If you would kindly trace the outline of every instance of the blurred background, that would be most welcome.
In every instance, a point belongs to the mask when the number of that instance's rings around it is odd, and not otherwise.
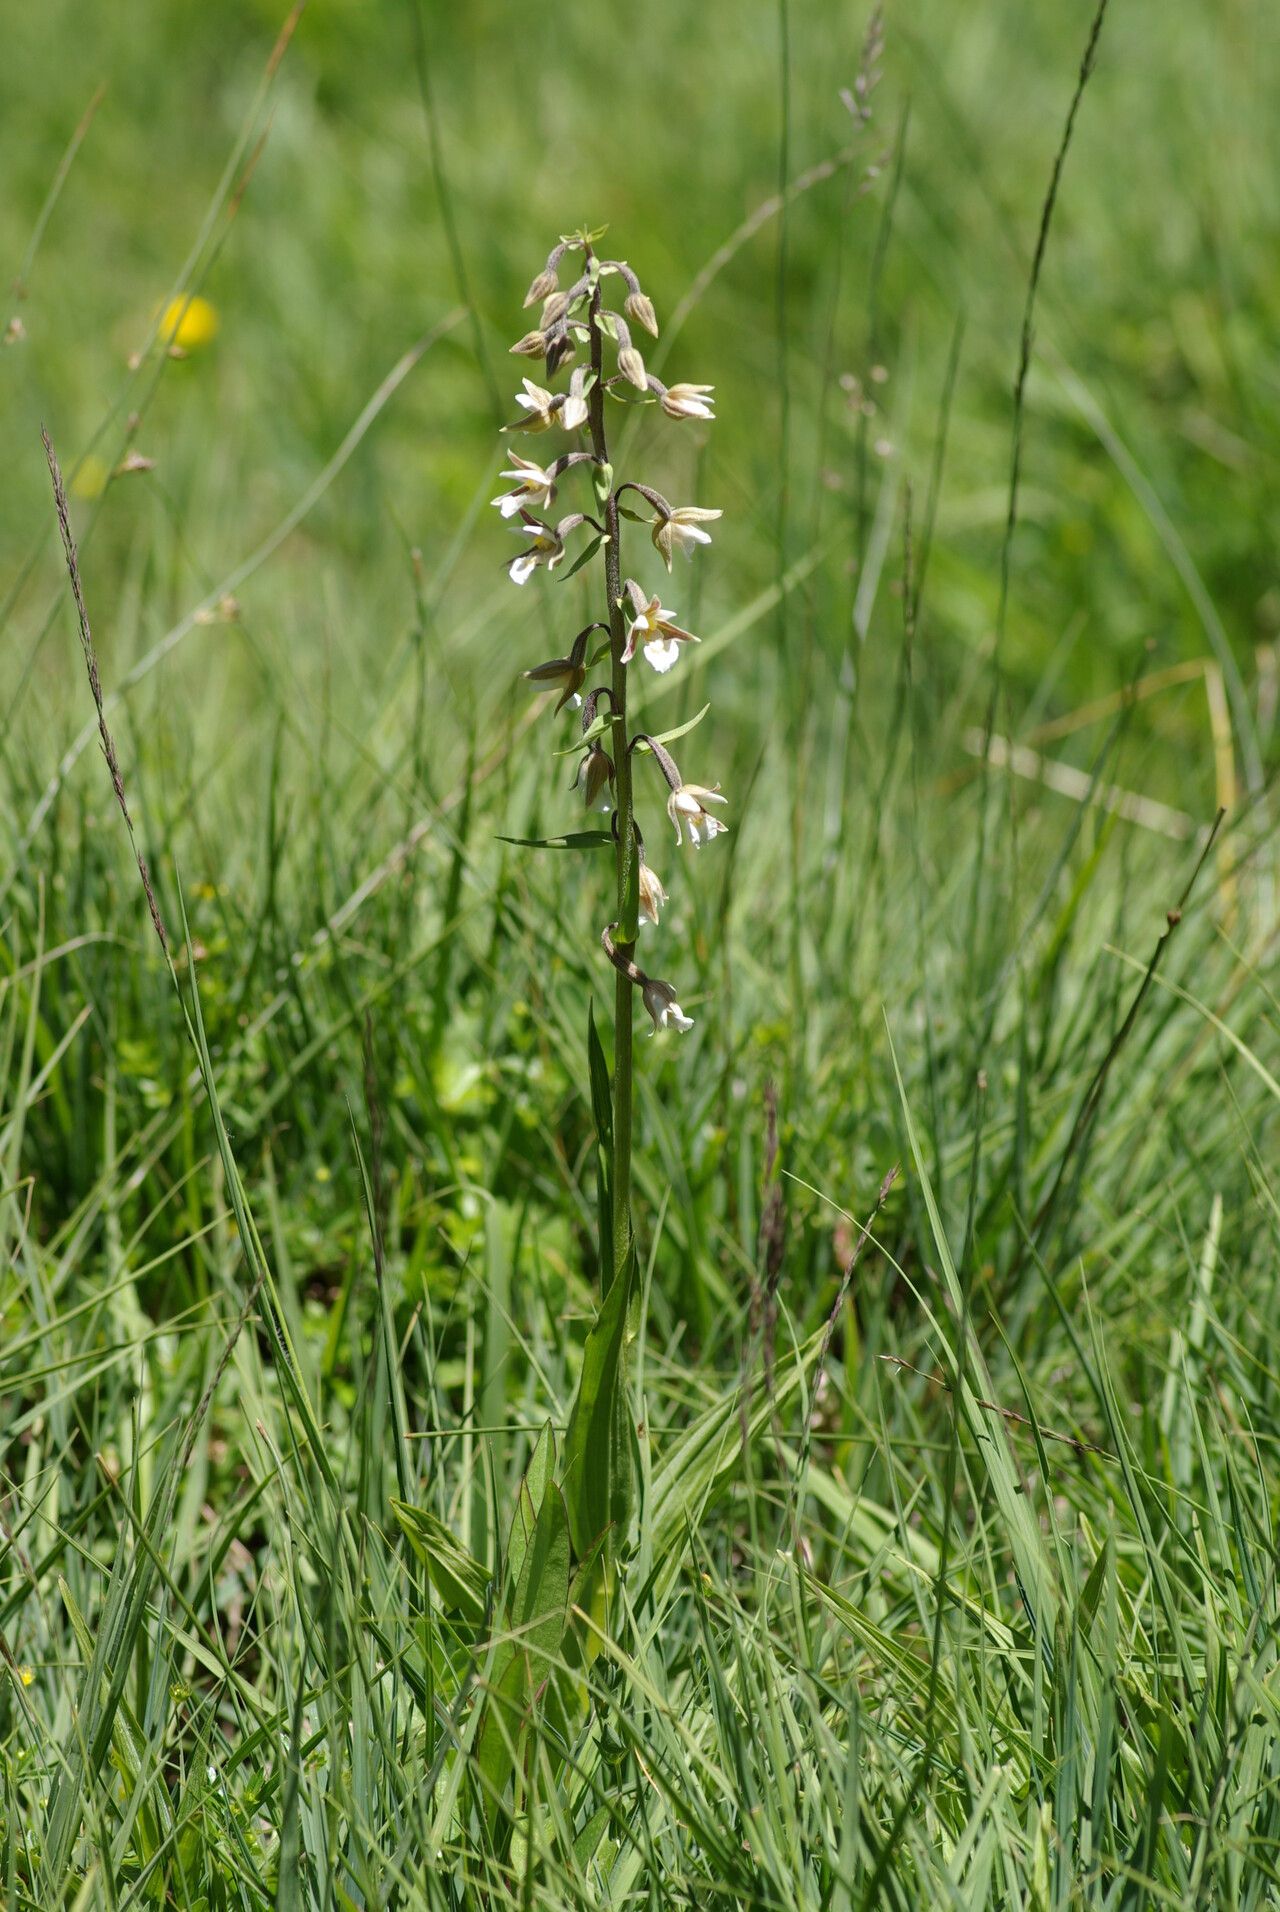
[[[673,1249],[704,1329],[753,1250],[763,1083],[781,1081],[788,1160],[821,1187],[875,1185],[897,1148],[881,1017],[906,1032],[907,1080],[928,1080],[939,1156],[1009,979],[1009,927],[1071,855],[1106,857],[1115,887],[1091,892],[1117,937],[1156,924],[1215,805],[1255,792],[1274,751],[1280,275],[1275,178],[1279,23],[1265,1],[1115,0],[1073,134],[1038,293],[1001,675],[992,676],[1020,333],[1041,212],[1092,14],[1084,3],[889,6],[869,55],[866,6],[656,1],[645,7],[312,3],[274,61],[281,9],[259,1],[7,8],[0,112],[10,137],[0,227],[13,319],[1,360],[5,906],[20,945],[90,937],[48,977],[51,1026],[89,1002],[79,1086],[32,1112],[42,1171],[34,1199],[51,1227],[105,1168],[96,1087],[112,1051],[124,1133],[170,1103],[184,1053],[95,744],[38,431],[47,423],[69,476],[90,611],[138,829],[171,922],[181,878],[238,1143],[299,1197],[281,1209],[323,1262],[360,1227],[345,1106],[362,1095],[361,1023],[371,1010],[409,1207],[439,1183],[497,1185],[510,1202],[576,1179],[582,1141],[582,1034],[608,880],[593,864],[512,850],[497,839],[572,827],[570,740],[517,679],[592,613],[587,575],[513,591],[500,569],[511,540],[488,507],[523,362],[508,357],[527,283],[559,231],[603,223],[657,304],[665,375],[715,384],[715,428],[631,420],[625,467],[680,499],[724,508],[714,545],[667,593],[705,644],[642,690],[655,727],[713,708],[682,748],[686,776],[726,785],[734,834],[711,856],[678,865],[652,792],[640,810],[673,899],[660,939],[699,1033],[646,1055],[648,1195],[685,1188]],[[1103,841],[1074,809],[1094,772],[1150,810]],[[836,1265],[819,1204],[795,1235],[797,1280]],[[1030,752],[996,778],[977,769],[986,721]],[[189,293],[173,357],[154,340],[159,315]],[[1081,925],[1073,906],[1054,934],[1054,962]],[[1144,692],[1112,736],[1126,684]]]

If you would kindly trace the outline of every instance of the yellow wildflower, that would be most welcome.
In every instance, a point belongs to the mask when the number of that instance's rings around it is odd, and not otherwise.
[[[190,351],[212,342],[219,329],[219,314],[211,302],[198,295],[179,295],[165,307],[160,323],[161,342],[166,346],[176,346],[182,351]]]

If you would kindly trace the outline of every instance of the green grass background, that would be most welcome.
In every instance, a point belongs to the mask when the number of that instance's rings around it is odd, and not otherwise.
[[[1080,4],[889,5],[868,126],[847,114],[867,12],[806,2],[526,8],[313,0],[264,91],[278,8],[146,4],[6,9],[0,250],[22,332],[1,350],[0,699],[0,1898],[15,1906],[1266,1906],[1277,1900],[1277,1035],[1273,778],[1277,756],[1280,26],[1262,0],[1113,0],[1069,150],[1039,286],[999,675],[994,670],[1020,334],[1038,226],[1092,12]],[[497,1839],[470,1787],[467,1737],[488,1662],[435,1597],[392,1520],[393,1494],[432,1510],[486,1563],[498,1558],[537,1427],[565,1422],[597,1293],[586,1007],[607,1011],[608,867],[501,842],[575,827],[564,732],[517,679],[597,611],[590,574],[511,590],[492,497],[525,287],[559,231],[604,221],[667,321],[718,248],[778,190],[849,147],[850,157],[737,246],[675,337],[664,374],[716,384],[715,427],[635,426],[624,470],[726,515],[669,596],[705,643],[639,696],[654,729],[712,710],[677,752],[689,777],[725,783],[732,834],[695,859],[673,848],[652,782],[639,812],[672,903],[643,946],[697,1020],[689,1038],[640,1045],[636,1208],[648,1303],[633,1376],[645,1494],[572,1734],[533,1734],[522,1826]],[[195,975],[220,1115],[211,1110],[100,759],[38,435],[45,423],[67,470],[135,448],[155,469],[71,486],[85,589],[131,809],[175,943],[183,992]],[[217,307],[218,337],[179,362],[145,348],[158,306],[193,287]],[[403,353],[444,326],[328,478],[327,465]],[[1228,812],[1149,986],[1142,976],[1221,802]],[[986,722],[1039,755],[984,772],[975,753]],[[85,138],[30,252],[68,140],[103,83]],[[262,562],[244,567],[314,486],[314,502]],[[638,534],[627,567],[657,586],[656,558]]]

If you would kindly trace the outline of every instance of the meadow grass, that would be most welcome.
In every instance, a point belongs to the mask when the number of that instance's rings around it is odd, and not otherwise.
[[[656,0],[641,23],[572,1],[532,42],[506,9],[312,7],[288,23],[250,0],[218,10],[21,10],[5,64],[23,117],[0,239],[24,286],[0,378],[11,486],[0,538],[5,682],[0,887],[0,1902],[79,1907],[1263,1907],[1280,1901],[1277,1471],[1276,656],[1274,46],[1262,7],[1114,0],[1082,88],[1093,8],[890,8],[870,67],[865,13]],[[510,324],[544,234],[606,217],[643,273],[681,374],[715,380],[720,418],[705,439],[635,435],[678,495],[725,507],[712,571],[679,570],[674,603],[705,641],[643,704],[670,728],[710,696],[732,830],[688,874],[640,797],[693,1033],[637,1046],[635,1206],[643,1302],[632,1358],[637,1514],[572,1633],[540,1653],[550,1695],[521,1741],[511,1812],[495,1809],[485,1722],[510,1646],[487,1582],[520,1546],[519,1483],[567,1429],[601,1292],[587,1009],[605,1014],[610,863],[515,844],[575,827],[564,738],[516,679],[594,613],[585,576],[512,593],[489,518]],[[108,730],[173,961],[160,949],[102,754],[38,431],[45,422],[65,468]],[[154,334],[166,302],[206,298],[219,331],[174,360]],[[485,1572],[444,1594],[397,1503],[439,1556],[444,1533]]]

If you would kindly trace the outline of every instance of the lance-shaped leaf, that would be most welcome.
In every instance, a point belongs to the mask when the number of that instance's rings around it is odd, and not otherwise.
[[[513,846],[563,850],[589,850],[613,844],[612,832],[605,830],[588,830],[547,838],[524,838],[501,835],[496,839]]]
[[[509,1605],[518,1585],[555,1462],[555,1449],[550,1420],[542,1429],[519,1487],[510,1527],[504,1578],[504,1605]]]
[[[632,1461],[628,1414],[625,1409],[626,1372],[624,1358],[630,1297],[635,1273],[634,1248],[608,1291],[586,1342],[581,1375],[565,1441],[561,1478],[575,1555],[582,1558],[611,1522],[624,1518],[629,1505]]]
[[[667,744],[685,735],[698,725],[707,714],[711,706],[708,701],[697,714],[683,724],[665,732],[655,734],[652,741],[662,744]],[[642,741],[637,743],[637,748],[643,751],[647,750],[647,744]]]
[[[522,1561],[520,1575],[504,1617],[508,1632],[494,1656],[475,1753],[485,1811],[492,1827],[505,1809],[507,1786],[515,1766],[532,1705],[556,1667],[565,1627],[570,1577],[570,1535],[564,1498],[554,1484],[547,1488]]]
[[[603,537],[595,536],[565,570],[561,571],[558,582],[563,582],[575,575],[578,571],[592,559],[604,541]]]
[[[484,1566],[458,1542],[446,1525],[432,1512],[393,1498],[391,1504],[400,1526],[414,1551],[425,1563],[432,1584],[446,1612],[457,1614],[473,1626],[484,1621],[490,1576]]]

